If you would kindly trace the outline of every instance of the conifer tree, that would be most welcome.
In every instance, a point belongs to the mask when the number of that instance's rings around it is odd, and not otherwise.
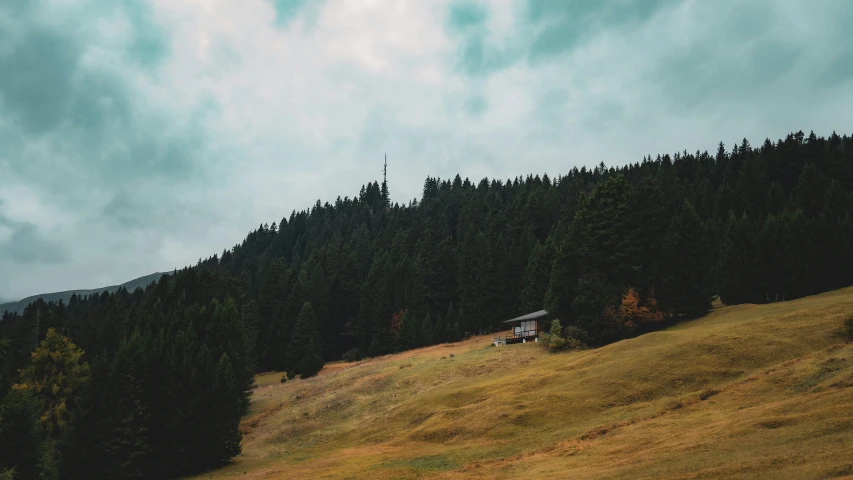
[[[648,178],[640,182],[633,191],[631,198],[630,240],[627,244],[630,249],[631,258],[629,263],[637,269],[635,280],[631,283],[642,290],[647,291],[655,286],[658,282],[664,258],[664,242],[667,232],[667,227],[671,218],[667,203],[670,199],[666,197],[657,183]],[[665,187],[671,191],[671,187]],[[668,182],[673,180],[663,180]]]
[[[451,333],[451,337],[453,342],[456,342],[462,340],[462,335],[460,326],[458,322],[453,325],[453,327]]]
[[[145,360],[146,346],[143,337],[137,332],[124,340],[110,365],[104,388],[104,397],[100,402],[98,414],[101,418],[104,436],[98,446],[103,454],[100,460],[101,474],[109,478],[133,478],[142,476],[151,451],[148,439],[147,426],[150,416],[144,394],[144,380],[147,376]]]
[[[309,376],[317,372],[312,372],[316,367],[316,356],[320,355],[318,351],[319,335],[318,329],[313,307],[309,302],[305,302],[303,305],[297,320],[290,346],[288,350],[291,356],[291,368],[293,376],[305,373]],[[305,372],[301,371],[303,367],[311,367]],[[322,368],[322,361],[319,366]]]
[[[524,282],[524,288],[521,293],[520,299],[521,309],[519,313],[524,314],[540,310],[542,309],[550,275],[550,253],[545,245],[537,243],[530,255],[530,259],[525,271]]]
[[[55,480],[59,478],[57,455],[52,443],[48,438],[48,424],[41,420],[44,405],[32,392],[16,389],[8,393],[0,403],[0,471],[14,469],[15,473],[14,478]]]
[[[249,369],[254,371],[259,364],[259,359],[257,354],[258,348],[258,322],[259,316],[256,302],[253,299],[242,305],[241,319],[246,335],[246,347],[248,354],[248,361]],[[277,334],[278,332],[273,333]]]
[[[590,269],[603,275],[602,280],[612,286],[630,285],[636,283],[638,267],[633,263],[637,257],[633,252],[629,206],[630,186],[623,176],[614,176],[595,186],[590,195],[579,204],[570,235],[571,240],[581,261]]]
[[[21,372],[21,382],[12,387],[18,390],[30,392],[44,403],[42,417],[51,436],[58,436],[63,429],[67,428],[74,410],[80,403],[86,387],[90,380],[88,363],[82,360],[83,352],[66,337],[60,335],[51,327],[41,343],[33,352],[30,365]]]
[[[433,344],[433,340],[434,326],[429,314],[427,314],[423,321],[421,326],[420,339],[420,346],[429,346]]]
[[[452,301],[448,306],[445,317],[445,322],[448,326],[452,327],[456,323],[457,319],[457,312],[454,308]]]
[[[664,249],[667,255],[665,266],[666,272],[660,282],[660,286],[655,292],[662,308],[674,315],[685,315],[689,317],[695,317],[707,312],[711,306],[711,297],[708,279],[709,264],[707,260],[707,253],[709,248],[701,221],[690,202],[685,200],[668,229]]]
[[[563,319],[567,324],[572,322],[575,317],[572,307],[572,303],[574,298],[578,279],[580,273],[577,267],[577,257],[568,246],[564,246],[553,262],[545,298],[545,309],[552,317]]]
[[[401,321],[401,325],[396,338],[395,347],[395,351],[402,351],[419,347],[421,342],[419,341],[421,330],[420,326],[417,321],[410,313],[407,308],[403,313]]]
[[[575,322],[577,326],[588,334],[592,345],[600,345],[620,339],[614,333],[603,314],[607,308],[615,305],[618,301],[618,296],[614,289],[605,284],[599,275],[591,274],[584,274],[578,280],[575,296],[572,303],[572,310],[576,318]]]
[[[815,165],[810,163],[805,166],[799,176],[794,192],[797,207],[801,209],[809,217],[815,217],[819,215],[823,209],[824,201],[824,194],[827,190],[830,183],[826,177]]]
[[[716,270],[718,281],[717,288],[722,302],[726,304],[734,304],[748,302],[757,300],[756,289],[760,287],[756,275],[759,262],[758,241],[752,221],[745,215],[737,216],[730,214],[722,237],[718,262]]]
[[[304,355],[298,369],[302,378],[308,378],[317,375],[323,367],[324,363],[321,355],[317,347],[314,339],[310,339],[304,350]]]
[[[464,312],[463,308],[460,306],[456,319],[460,332],[459,339],[462,339],[466,333],[471,333],[470,327],[468,326],[467,319]]]
[[[13,373],[12,368],[13,361],[11,349],[11,342],[9,338],[4,338],[0,337],[0,397],[1,399],[11,385]]]
[[[254,381],[254,373],[251,362],[246,330],[238,312],[237,306],[232,298],[228,297],[221,303],[214,300],[209,307],[210,316],[205,337],[205,343],[211,347],[211,354],[213,358],[224,356],[231,362],[229,368],[235,390],[235,394],[239,399],[241,413],[247,412],[249,405],[248,393]]]
[[[433,327],[433,332],[432,337],[433,343],[442,343],[446,341],[445,334],[447,325],[445,320],[442,315],[439,315]]]

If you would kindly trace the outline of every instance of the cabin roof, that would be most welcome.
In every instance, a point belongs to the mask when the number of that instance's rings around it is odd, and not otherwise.
[[[508,323],[519,322],[523,321],[530,320],[546,316],[548,312],[544,310],[540,310],[535,312],[524,315],[502,322],[503,323]]]

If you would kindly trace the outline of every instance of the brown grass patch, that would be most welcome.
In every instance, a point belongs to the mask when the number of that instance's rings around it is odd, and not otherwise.
[[[196,478],[308,478],[381,480],[402,478],[477,479],[579,478],[584,479],[652,478],[673,479],[787,478],[815,479],[853,477],[849,454],[853,432],[853,343],[838,343],[839,318],[853,309],[853,287],[822,295],[767,305],[716,306],[706,317],[598,349],[550,354],[534,343],[489,348],[489,336],[351,363],[328,364],[317,378],[279,383],[280,373],[259,374],[252,401],[252,412],[242,423],[244,453],[230,465]]]

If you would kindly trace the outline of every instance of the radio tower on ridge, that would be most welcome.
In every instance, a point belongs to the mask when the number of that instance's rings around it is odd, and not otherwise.
[[[386,212],[390,212],[390,200],[388,187],[387,180],[387,154],[386,152],[383,172],[383,180],[381,188],[381,194],[384,208]]]

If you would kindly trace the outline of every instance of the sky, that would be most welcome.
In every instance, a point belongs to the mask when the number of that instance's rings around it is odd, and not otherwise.
[[[184,267],[239,243],[251,230],[323,201],[356,196],[362,185],[381,178],[385,153],[392,201],[404,203],[419,196],[426,176],[507,179],[534,173],[560,175],[575,166],[620,165],[665,152],[708,150],[746,138],[753,144],[798,131],[853,133],[853,2],[846,0],[497,0],[491,1],[399,0],[0,0],[0,299],[13,300],[39,293],[113,285],[150,273]]]

